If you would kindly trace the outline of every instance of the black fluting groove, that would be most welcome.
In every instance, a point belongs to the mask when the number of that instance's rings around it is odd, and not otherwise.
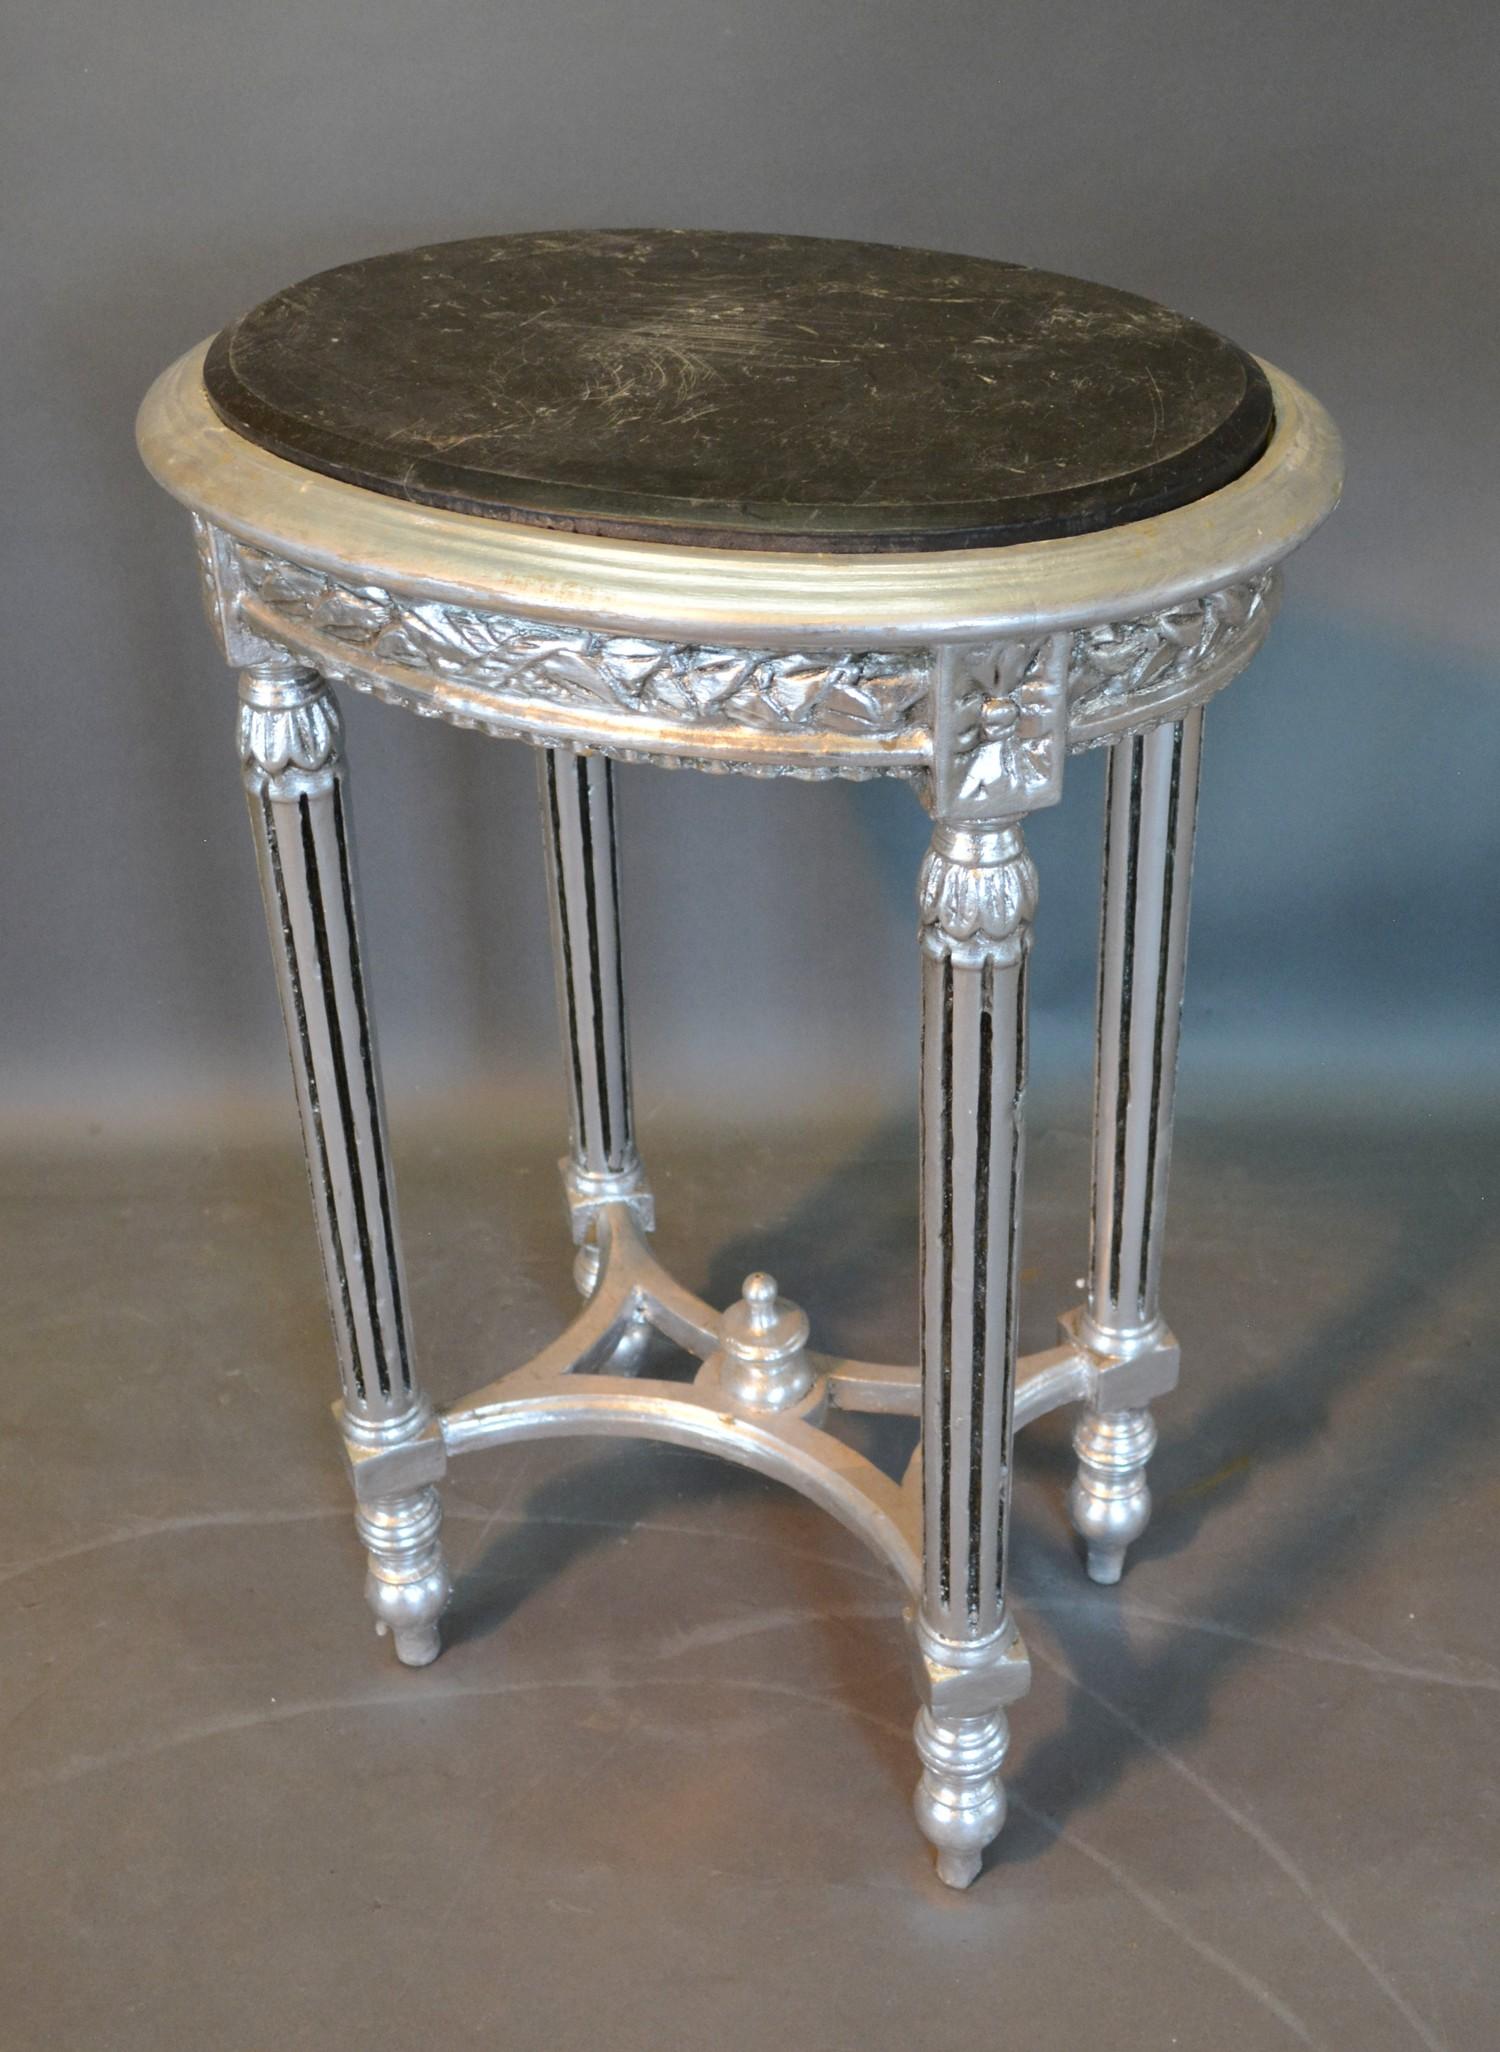
[[[1118,745],[1109,749],[1106,767],[1103,850],[1101,874],[1101,902],[1095,1018],[1096,1026],[1096,1043],[1092,1129],[1096,1139],[1101,1129],[1101,1112],[1104,1080],[1103,1057],[1105,1026],[1104,1015],[1109,924],[1111,863],[1116,780],[1120,749]],[[1100,1181],[1096,1143],[1091,1170],[1089,1241],[1092,1261],[1099,1245],[1098,1228],[1100,1200]]]
[[[998,1453],[1001,1471],[997,1518],[997,1608],[1004,1606],[1011,1475],[1011,1451],[1017,1316],[1018,1263],[1020,1242],[1019,1210],[1027,1056],[1026,1048],[1029,953],[1023,948],[1017,973],[1008,1185],[1006,1292],[1003,1329],[1002,1377]]]
[[[985,1418],[992,1122],[993,1006],[994,963],[987,958],[981,967],[974,1178],[973,1279],[967,1558],[967,1605],[971,1626],[979,1623],[983,1509],[986,1451],[993,1457],[996,1449],[987,1446]]]
[[[928,1466],[933,1441],[930,1396],[932,1385],[931,1333],[928,1296],[929,1266],[928,1247],[931,1225],[927,1193],[931,1148],[929,1129],[930,1117],[930,1038],[929,965],[924,959],[919,1052],[920,1099],[918,1128],[919,1188],[922,1194],[922,1215],[918,1237],[918,1288],[920,1375],[922,1390],[923,1459],[920,1464],[922,1488],[922,1523],[924,1558],[927,1552]]]
[[[377,1188],[402,1384],[409,1391],[412,1386],[412,1373],[396,1241],[395,1217],[386,1158],[370,1021],[361,965],[353,892],[353,876],[340,780],[334,779],[333,806],[344,910],[349,941],[351,976],[356,1005],[366,1103],[373,1143]]]
[[[940,1050],[941,1181],[940,1215],[941,1295],[940,1325],[941,1421],[939,1589],[945,1609],[951,1602],[952,1535],[951,1530],[953,1265],[954,1261],[953,1206],[954,1105],[953,1098],[954,971],[951,958],[944,956],[942,964],[942,1016]]]
[[[1114,1179],[1111,1197],[1111,1231],[1109,1285],[1111,1303],[1117,1307],[1120,1301],[1122,1247],[1124,1224],[1122,1197],[1124,1186],[1130,1092],[1133,976],[1143,753],[1143,740],[1138,736],[1131,742],[1131,785],[1126,864],[1120,1012],[1117,1057]]]
[[[620,915],[621,899],[613,764],[601,757],[607,835],[611,897],[610,916],[615,945],[616,1026],[621,1084],[621,1098],[618,1109],[622,1133],[622,1163],[629,1155],[633,1142],[632,1119],[632,1099],[626,1019]]]
[[[623,1165],[615,1156],[611,1092],[607,1054],[594,849],[587,761],[576,755],[577,802],[584,883],[585,918],[589,964],[589,986],[592,1015],[592,1035],[596,1072],[596,1093],[602,1127],[603,1146],[606,1168],[613,1174]]]
[[[389,1396],[391,1389],[390,1371],[384,1348],[362,1167],[340,1016],[309,797],[304,793],[298,799],[305,874],[327,1020],[340,1119],[342,1126],[363,1275],[366,1306],[371,1328],[377,1378],[381,1394]]]
[[[1175,878],[1175,854],[1178,829],[1184,731],[1180,721],[1174,727],[1163,866],[1150,1113],[1145,1181],[1145,1204],[1136,1305],[1139,1320],[1145,1316],[1151,1249],[1159,1202],[1156,1186],[1161,1107],[1164,1085],[1164,1056]]]
[[[1104,1042],[1104,967],[1110,956],[1110,848],[1114,842],[1114,766],[1121,755],[1115,746],[1104,768],[1104,865],[1099,873],[1104,879],[1100,904],[1100,979],[1094,1000],[1094,1031],[1096,1035],[1096,1052],[1094,1056],[1094,1133],[1100,1132],[1100,1105],[1104,1099],[1104,1068],[1100,1056]],[[1100,1159],[1096,1146],[1088,1196],[1088,1230],[1091,1248],[1097,1248],[1100,1237]]]
[[[573,960],[556,770],[556,750],[548,749],[545,757],[554,878],[559,919],[567,1034],[574,1085],[578,1145],[587,1153],[588,1140],[577,1007],[573,973]]]
[[[366,1391],[353,1320],[351,1296],[335,1200],[303,992],[300,967],[272,805],[264,790],[260,797],[263,830],[277,898],[278,917],[291,990],[297,1034],[317,1156],[316,1167],[328,1225],[349,1361],[358,1398],[364,1402]]]

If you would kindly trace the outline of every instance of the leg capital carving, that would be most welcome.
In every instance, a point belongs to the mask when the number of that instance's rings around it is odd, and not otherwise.
[[[1037,876],[1018,825],[1004,824],[980,829],[937,825],[920,871],[918,889],[921,943],[925,953],[968,967],[988,961],[1003,965],[1018,961],[1027,943],[1037,895]]]
[[[337,704],[325,681],[316,672],[289,662],[259,664],[241,674],[238,736],[243,778],[252,799],[263,795],[277,802],[325,792],[339,771],[343,730]]]

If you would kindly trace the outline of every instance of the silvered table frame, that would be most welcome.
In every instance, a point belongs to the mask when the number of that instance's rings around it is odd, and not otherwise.
[[[230,432],[207,406],[197,350],[164,374],[142,408],[140,444],[153,473],[194,512],[208,611],[226,658],[241,671],[239,744],[301,1114],[343,1390],[338,1408],[377,1623],[412,1666],[434,1659],[449,1591],[437,1484],[459,1452],[523,1439],[584,1434],[658,1439],[715,1453],[790,1485],[830,1511],[888,1562],[907,1593],[918,1690],[916,1812],[946,1883],[968,1886],[1003,1821],[1007,1706],[1027,1689],[1030,1667],[1005,1591],[1013,1431],[1060,1405],[1079,1406],[1070,1510],[1095,1580],[1113,1582],[1150,1513],[1151,1403],[1176,1385],[1179,1351],[1160,1309],[1160,1269],[1204,702],[1250,661],[1274,613],[1280,563],[1332,509],[1341,474],[1337,438],[1317,403],[1270,366],[1278,424],[1268,451],[1242,479],[1189,507],[1096,535],[1004,548],[869,558],[755,554],[592,539],[412,506],[298,469]],[[653,1210],[632,1127],[613,780],[615,758],[798,777],[894,775],[910,780],[934,822],[917,887],[922,988],[920,1362],[896,1366],[830,1358],[809,1349],[806,1319],[759,1275],[722,1314],[680,1286],[650,1253]],[[527,1364],[435,1412],[417,1379],[374,1032],[362,969],[347,775],[333,685],[341,683],[453,723],[536,742],[571,1123],[563,1176],[584,1306],[568,1330]],[[1016,1353],[1025,1088],[1026,975],[1036,891],[1023,820],[1059,799],[1068,752],[1108,745],[1088,1292],[1047,1353]],[[900,1483],[855,1452],[835,1429],[840,1410],[918,1418],[921,1441]],[[701,1361],[690,1384],[638,1373],[652,1328]]]

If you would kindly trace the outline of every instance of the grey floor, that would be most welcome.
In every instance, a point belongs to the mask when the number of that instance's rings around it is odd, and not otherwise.
[[[110,1148],[12,1159],[5,1172],[0,1259],[8,1361],[0,1392],[1,2045],[22,2048],[531,2048],[1158,2047],[1490,2048],[1500,2041],[1497,1601],[1496,1131],[1302,1120],[1188,1123],[1179,1139],[1168,1294],[1187,1375],[1162,1413],[1155,1522],[1118,1591],[1084,1580],[1065,1529],[1066,1420],[1034,1427],[1022,1451],[1013,1578],[1036,1678],[1013,1720],[1010,1821],[979,1886],[962,1898],[938,1887],[909,1816],[911,1699],[893,1586],[841,1530],[775,1487],[679,1451],[568,1445],[469,1457],[447,1489],[457,1591],[440,1663],[405,1673],[370,1633],[327,1405],[333,1390],[300,1169],[281,1121],[259,1147]],[[812,1312],[818,1342],[887,1358],[911,1352],[912,1135],[896,1126],[719,1140],[652,1135],[663,1250],[682,1276],[724,1300],[763,1261]],[[453,1397],[555,1332],[571,1300],[551,1148],[434,1139],[430,1131],[399,1152],[418,1323],[433,1393]],[[1088,1164],[1082,1127],[1040,1118],[1034,1130],[1025,1273],[1029,1346],[1045,1345],[1077,1271]]]

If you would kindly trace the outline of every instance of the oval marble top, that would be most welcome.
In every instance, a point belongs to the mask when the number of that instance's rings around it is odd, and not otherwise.
[[[587,533],[732,549],[867,552],[993,546],[1101,530],[1184,505],[1234,480],[1264,451],[1274,419],[1269,383],[1251,357],[1212,331],[1137,296],[1047,272],[976,258],[816,238],[689,231],[574,231],[475,238],[352,262],[282,291],[221,332],[206,357],[204,380],[213,408],[233,430],[295,464],[382,494],[469,513]]]

